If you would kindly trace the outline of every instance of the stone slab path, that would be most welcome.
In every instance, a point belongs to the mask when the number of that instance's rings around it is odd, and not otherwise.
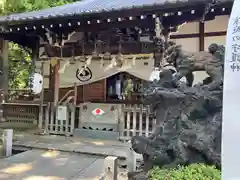
[[[50,150],[52,149],[64,152],[72,152],[76,153],[94,155],[106,157],[107,156],[116,156],[120,158],[125,159],[127,156],[128,151],[129,153],[129,148],[130,146],[128,144],[117,141],[107,141],[92,139],[83,139],[69,138],[58,136],[42,136],[23,134],[18,134],[20,135],[16,135],[16,141],[14,141],[13,145],[14,149],[24,148],[35,149],[41,149]]]
[[[102,169],[104,164],[102,161],[105,157],[110,156],[115,156],[119,158],[118,168],[119,168],[118,180],[127,180],[126,174],[126,170],[124,167],[126,164],[128,154],[130,148],[130,144],[124,143],[117,141],[108,141],[93,139],[83,139],[79,138],[67,137],[51,135],[42,135],[42,136],[25,133],[21,133],[19,134],[15,134],[15,139],[13,143],[13,148],[16,150],[39,150],[43,151],[50,150],[59,151],[62,153],[68,153],[79,156],[84,156],[98,157],[98,160],[85,171],[85,175],[77,173],[75,177],[69,180],[98,180],[98,177],[90,178],[86,176],[87,173],[91,173],[100,163]],[[138,162],[142,160],[142,157],[140,155],[136,154]],[[45,180],[63,180],[61,179],[55,179],[53,178]],[[37,179],[22,179],[25,180],[40,180],[36,178]],[[0,173],[0,180],[1,180],[1,176],[5,175]]]
[[[76,154],[56,151],[32,150],[7,158],[0,160],[0,180],[76,180],[80,178],[82,180],[93,180],[98,179],[102,176],[103,172],[104,158],[93,156],[82,155]]]

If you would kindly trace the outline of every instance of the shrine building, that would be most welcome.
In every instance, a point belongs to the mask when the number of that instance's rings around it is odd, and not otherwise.
[[[174,0],[117,0],[113,1],[91,0],[83,0],[71,4],[45,9],[38,11],[16,14],[0,17],[1,31],[2,72],[3,72],[1,87],[3,95],[1,105],[3,112],[4,124],[20,124],[24,126],[37,126],[46,133],[60,135],[69,135],[85,137],[96,137],[106,139],[128,140],[134,135],[142,135],[149,136],[153,130],[155,121],[150,115],[149,107],[142,104],[141,97],[144,83],[148,82],[151,73],[156,65],[156,60],[154,55],[157,45],[152,41],[156,34],[156,18],[160,21],[166,37],[180,45],[187,51],[194,52],[208,50],[208,46],[212,43],[225,45],[226,32],[233,2],[232,0]],[[32,73],[40,73],[43,78],[43,91],[38,94],[32,94],[30,89],[20,90],[11,89],[8,85],[9,74],[8,49],[8,42],[16,43],[30,51],[32,62]],[[204,72],[194,72],[194,83],[200,82],[208,75]]]

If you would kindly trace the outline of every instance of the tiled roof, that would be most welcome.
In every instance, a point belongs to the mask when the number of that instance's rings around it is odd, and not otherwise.
[[[4,16],[0,17],[0,23],[12,21],[27,21],[44,19],[60,17],[87,14],[91,14],[103,12],[107,12],[123,10],[129,9],[130,10],[135,8],[152,7],[156,6],[164,8],[166,7],[170,8],[174,8],[176,5],[180,5],[184,6],[190,4],[197,5],[195,4],[200,3],[210,2],[213,0],[84,0],[73,3],[51,8],[45,9],[39,11],[35,11],[17,14],[12,14],[8,16]],[[222,2],[230,2],[234,0],[216,0]]]

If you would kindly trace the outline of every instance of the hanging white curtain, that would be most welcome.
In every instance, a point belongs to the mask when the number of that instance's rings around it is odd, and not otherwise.
[[[148,80],[152,70],[154,61],[153,58],[142,60],[144,59],[138,59],[133,62],[131,59],[124,61],[123,65],[121,68],[113,66],[112,68],[107,68],[111,62],[109,61],[104,60],[104,66],[103,66],[101,61],[99,60],[92,60],[90,65],[88,65],[88,67],[92,72],[92,77],[89,81],[85,82],[82,82],[77,79],[76,74],[77,69],[80,68],[85,65],[85,64],[86,63],[77,61],[76,63],[72,64],[68,64],[66,60],[62,60],[60,64],[61,73],[60,74],[60,87],[62,88],[67,87],[71,87],[75,83],[78,85],[82,85],[91,83],[107,78],[116,74],[120,72],[126,72],[136,77],[144,80]],[[49,62],[45,62],[44,67],[45,75],[49,75]],[[47,88],[49,84],[48,79],[49,78],[45,78],[44,81],[44,87]],[[37,67],[40,66],[37,63]],[[68,65],[66,66],[67,63]]]

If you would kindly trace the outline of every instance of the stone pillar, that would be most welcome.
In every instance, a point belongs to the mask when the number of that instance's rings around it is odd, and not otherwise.
[[[129,147],[128,151],[127,152],[127,168],[128,172],[135,172],[136,170],[136,154],[132,148],[133,147]]]
[[[7,157],[11,156],[12,154],[12,149],[13,133],[13,129],[5,129],[3,132],[2,138],[3,146],[3,155]]]
[[[104,164],[105,180],[117,180],[118,173],[117,162],[117,157],[109,156],[105,158]]]

